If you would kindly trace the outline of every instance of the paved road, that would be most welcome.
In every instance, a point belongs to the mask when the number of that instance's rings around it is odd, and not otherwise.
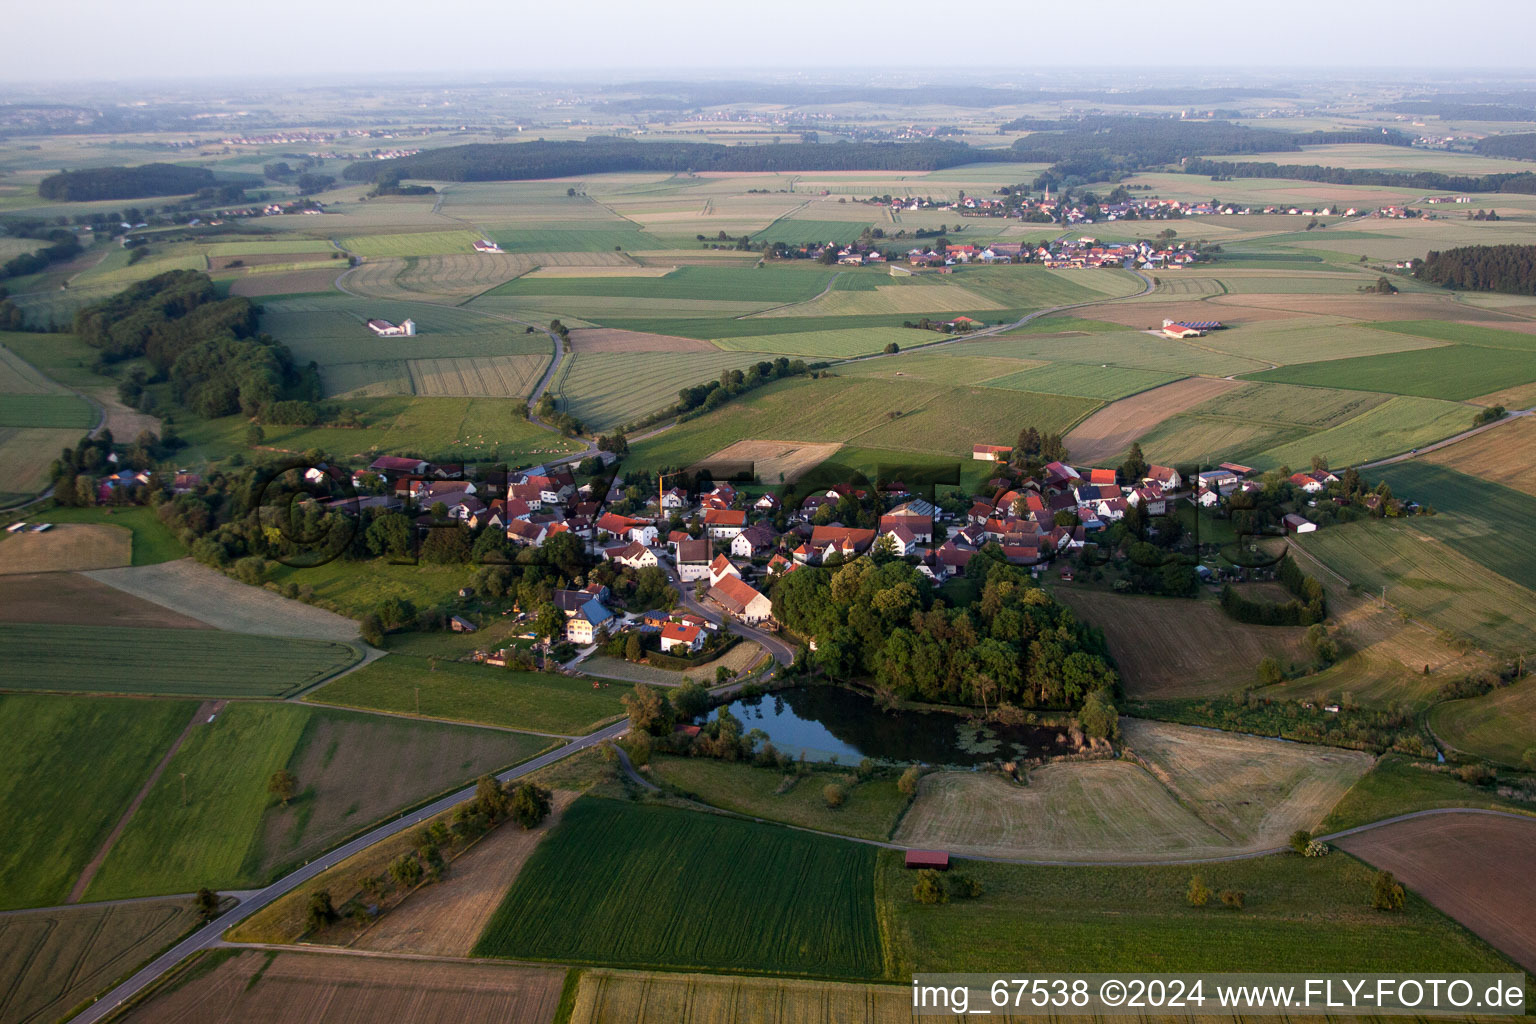
[[[250,894],[235,907],[202,927],[151,962],[72,1019],[76,1024],[92,1024],[105,1018],[118,1007],[156,981],[182,960],[201,950],[217,945],[224,931],[299,886],[355,854],[383,840],[407,830],[473,796],[475,791],[472,785],[385,824],[320,857],[262,889]],[[497,778],[506,781],[524,776],[583,750],[621,736],[629,727],[626,719],[501,773]]]
[[[1363,464],[1357,468],[1365,469],[1374,468],[1409,460],[1433,452],[1513,421],[1518,418],[1529,416],[1536,412],[1536,408],[1521,410],[1511,410],[1504,418],[1469,429],[1453,436],[1408,452]]]
[[[730,632],[758,643],[771,653],[778,664],[786,667],[793,664],[796,654],[796,648],[775,634],[749,626],[704,606],[692,597],[692,585],[680,579],[674,567],[663,564],[663,569],[674,589],[678,592],[681,604],[690,611],[718,625],[724,621],[724,627]]]

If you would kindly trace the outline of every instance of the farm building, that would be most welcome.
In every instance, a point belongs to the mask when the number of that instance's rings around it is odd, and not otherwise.
[[[1286,534],[1294,534],[1315,532],[1318,528],[1316,524],[1295,513],[1285,515],[1282,520]]]
[[[768,598],[734,575],[725,575],[709,589],[708,596],[735,617],[750,624],[759,623],[769,618],[772,612],[772,605]]]
[[[380,337],[397,337],[401,336],[412,337],[416,335],[416,326],[413,320],[408,318],[397,325],[385,319],[371,319],[366,322],[367,327]]]
[[[980,444],[973,446],[973,460],[997,462],[1006,461],[1011,456],[1012,446],[1005,446]]]
[[[503,251],[496,242],[486,239],[481,239],[473,243],[473,247],[476,252],[485,253],[500,253]]]
[[[1161,332],[1167,337],[1179,340],[1202,336],[1208,332],[1200,328],[1192,325],[1177,323],[1172,323],[1164,326]]]
[[[924,869],[947,870],[949,866],[949,854],[945,851],[908,849],[905,854],[905,867],[909,869]]]

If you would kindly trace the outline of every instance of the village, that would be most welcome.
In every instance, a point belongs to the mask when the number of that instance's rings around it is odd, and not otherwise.
[[[619,458],[606,450],[579,465],[540,466],[502,476],[480,475],[475,467],[384,455],[349,477],[360,496],[329,501],[335,512],[400,512],[412,517],[418,540],[446,525],[503,535],[510,550],[538,549],[568,534],[596,566],[582,587],[553,592],[553,602],[565,618],[563,641],[576,648],[590,648],[632,630],[661,654],[688,658],[725,636],[714,616],[760,630],[778,631],[771,595],[776,580],[809,566],[832,567],[863,557],[906,560],[937,589],[962,576],[981,555],[1069,582],[1084,550],[1159,535],[1159,523],[1238,515],[1253,518],[1267,497],[1271,515],[1262,532],[1276,535],[1313,532],[1329,517],[1312,510],[1354,505],[1368,514],[1408,514],[1417,506],[1367,492],[1323,467],[1278,477],[1230,462],[1211,468],[1143,465],[1133,478],[1126,468],[1074,467],[1062,461],[1014,463],[1012,445],[975,445],[971,459],[995,465],[995,473],[977,493],[914,494],[902,481],[818,486],[803,492],[791,484],[778,493],[747,480],[724,483],[680,471],[652,479],[648,490],[639,477],[613,476]],[[1190,583],[1239,578],[1243,569],[1191,564]],[[645,594],[645,608],[627,607],[618,593]],[[663,604],[676,610],[652,609],[660,587],[669,595]],[[695,479],[696,486],[665,486],[669,477]],[[449,628],[473,632],[469,621],[454,619]],[[1173,542],[1186,532],[1176,524],[1164,539]],[[317,482],[336,470],[310,470]]]

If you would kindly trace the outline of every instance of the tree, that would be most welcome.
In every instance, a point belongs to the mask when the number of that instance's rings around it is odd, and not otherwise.
[[[1207,905],[1212,894],[1211,890],[1198,874],[1190,877],[1186,893],[1186,899],[1191,906],[1198,907],[1203,907]]]
[[[913,898],[919,903],[930,905],[936,905],[948,902],[949,896],[943,884],[942,877],[938,871],[933,869],[924,869],[918,872],[917,880],[913,888]]]
[[[539,609],[534,622],[534,633],[552,643],[564,635],[565,629],[565,618],[560,609],[551,603],[546,603]]]
[[[712,702],[709,692],[704,686],[691,679],[685,678],[684,682],[672,692],[671,701],[678,718],[685,721],[694,719],[707,712]]]
[[[1289,844],[1292,850],[1299,854],[1305,855],[1308,846],[1312,839],[1311,833],[1306,830],[1297,830],[1290,835],[1289,840]]]
[[[639,662],[644,655],[643,649],[639,634],[631,632],[625,641],[624,655],[625,659],[632,662]]]
[[[219,914],[221,900],[216,893],[206,888],[200,888],[194,897],[193,908],[204,921],[210,921]]]
[[[972,899],[980,897],[984,891],[982,884],[972,875],[961,873],[951,873],[946,880],[946,888],[951,895],[959,899]]]
[[[1134,442],[1127,459],[1120,468],[1120,476],[1129,484],[1136,484],[1146,475],[1148,464],[1144,456],[1139,442]]]
[[[1223,904],[1230,909],[1239,910],[1243,909],[1245,904],[1245,892],[1238,890],[1224,890],[1220,893],[1220,897]]]
[[[1536,746],[1532,746],[1524,751],[1522,758],[1522,763],[1527,770],[1536,771]]]
[[[285,769],[280,769],[271,776],[268,787],[269,792],[280,800],[283,806],[287,807],[289,802],[296,794],[298,790],[298,781],[295,776]]]
[[[839,808],[846,802],[847,794],[845,787],[837,783],[829,783],[823,787],[822,795],[826,806],[834,809]]]
[[[1085,700],[1078,717],[1085,734],[1095,738],[1113,739],[1118,736],[1118,713],[1112,702],[1113,693],[1106,688],[1100,688],[1092,691]]]
[[[1256,671],[1258,681],[1263,685],[1271,685],[1283,681],[1285,677],[1281,666],[1277,659],[1272,656],[1267,656],[1258,663]]]
[[[631,727],[637,731],[654,735],[663,735],[671,730],[675,713],[667,697],[660,689],[644,684],[638,684],[632,692],[620,698],[627,711]]]
[[[414,887],[421,879],[423,874],[423,868],[417,856],[411,853],[407,853],[402,855],[390,864],[389,871],[391,877],[397,885],[407,889]]]
[[[263,443],[265,439],[265,434],[261,425],[253,423],[248,426],[245,435],[245,439],[247,447],[254,447]]]
[[[540,824],[548,815],[552,807],[551,792],[531,782],[523,782],[514,788],[509,798],[509,812],[511,819],[526,831]]]
[[[899,351],[899,346],[894,341],[886,344],[883,350],[884,354],[897,354]]]
[[[1391,871],[1382,870],[1377,872],[1372,883],[1371,904],[1374,909],[1386,911],[1401,911],[1406,905],[1406,895],[1404,887],[1396,881],[1395,876]]]
[[[903,772],[898,781],[898,788],[903,795],[910,797],[915,796],[922,773],[918,765],[911,765]]]
[[[96,489],[92,477],[82,475],[75,478],[74,485],[74,500],[76,505],[86,507],[96,504]]]
[[[308,931],[316,931],[338,918],[329,890],[320,890],[311,894],[307,904],[306,920]]]
[[[471,802],[471,808],[492,823],[498,822],[507,811],[507,795],[495,778],[489,775],[483,775],[476,780],[476,795]]]

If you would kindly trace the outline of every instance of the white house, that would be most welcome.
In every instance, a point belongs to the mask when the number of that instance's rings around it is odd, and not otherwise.
[[[668,511],[686,509],[689,505],[689,498],[687,493],[684,489],[675,487],[665,492],[661,498],[661,508]]]
[[[594,642],[600,629],[614,618],[613,613],[600,603],[596,598],[587,600],[567,621],[566,636],[570,642],[578,644],[589,644]]]
[[[631,541],[613,560],[631,568],[637,569],[649,567],[656,567],[659,563],[655,552],[649,547],[637,541]]]
[[[724,554],[718,556],[706,567],[711,586],[718,585],[721,580],[729,575],[740,579],[740,572]]]
[[[736,557],[749,559],[767,552],[772,549],[776,542],[772,532],[762,525],[754,525],[747,528],[733,538],[730,547],[731,554]]]
[[[694,653],[703,645],[703,631],[697,626],[673,622],[668,622],[662,626],[660,640],[661,650],[665,653],[673,653],[679,648],[683,648],[685,653]]]
[[[727,575],[710,589],[709,596],[730,614],[744,622],[755,624],[768,619],[772,613],[771,600],[735,576]]]
[[[686,583],[710,576],[710,543],[703,539],[694,540],[690,539],[677,542],[676,566],[679,578]]]

